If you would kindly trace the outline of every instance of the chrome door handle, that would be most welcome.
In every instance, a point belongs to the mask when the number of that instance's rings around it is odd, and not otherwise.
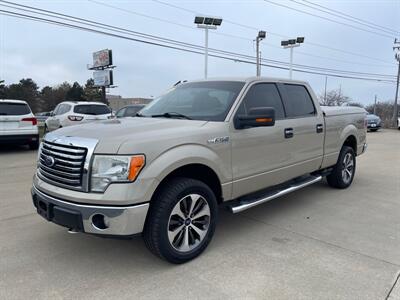
[[[317,124],[316,127],[316,132],[318,133],[322,133],[323,131],[323,124]]]
[[[293,128],[285,128],[284,130],[284,134],[285,138],[292,138],[294,134],[293,132]]]

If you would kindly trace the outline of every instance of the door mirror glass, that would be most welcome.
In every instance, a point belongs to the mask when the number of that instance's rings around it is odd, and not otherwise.
[[[235,120],[235,129],[241,129],[253,127],[270,126],[274,126],[275,122],[275,109],[271,107],[254,107],[249,110],[247,115],[238,115]]]

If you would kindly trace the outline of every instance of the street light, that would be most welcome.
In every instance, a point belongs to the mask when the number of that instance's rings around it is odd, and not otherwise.
[[[297,37],[296,39],[292,39],[286,40],[281,41],[281,46],[285,49],[289,48],[290,50],[290,65],[289,78],[292,79],[292,74],[293,56],[293,48],[295,47],[299,47],[300,45],[300,44],[304,43],[304,37]]]
[[[256,39],[256,75],[258,78],[261,74],[261,58],[259,48],[259,42],[266,37],[266,32],[264,31],[259,31],[257,36]]]
[[[198,25],[197,26],[198,28],[205,29],[205,62],[204,77],[207,78],[208,58],[208,30],[211,29],[215,29],[222,24],[222,18],[205,16],[196,16],[194,20],[194,23]]]

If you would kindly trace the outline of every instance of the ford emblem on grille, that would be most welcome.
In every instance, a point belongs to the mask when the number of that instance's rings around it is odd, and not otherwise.
[[[55,162],[55,161],[54,157],[50,156],[46,156],[44,157],[44,161],[46,165],[46,166],[50,167],[54,166]]]

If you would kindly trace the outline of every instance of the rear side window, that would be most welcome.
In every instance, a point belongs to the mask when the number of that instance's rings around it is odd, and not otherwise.
[[[111,113],[110,108],[104,105],[97,105],[86,104],[82,105],[76,105],[74,108],[74,113],[84,114],[91,115],[96,115],[109,114]]]
[[[32,113],[28,105],[23,103],[13,103],[8,102],[4,103],[0,103],[0,115],[24,115]]]
[[[239,108],[238,113],[242,115],[247,115],[250,109],[257,107],[271,107],[275,109],[275,119],[284,119],[284,111],[283,106],[280,95],[277,88],[275,84],[271,83],[261,83],[252,86],[245,96]]]
[[[287,97],[284,101],[287,117],[299,117],[310,116],[315,114],[315,108],[312,100],[305,86],[300,85],[284,84],[287,96]]]

